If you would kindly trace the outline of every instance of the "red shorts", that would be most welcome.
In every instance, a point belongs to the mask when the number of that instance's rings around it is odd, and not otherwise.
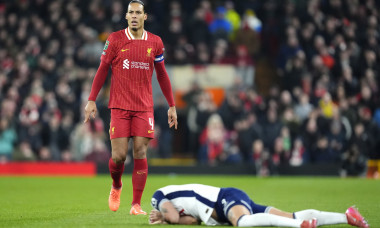
[[[142,136],[140,137],[154,138],[154,117],[153,112],[147,111],[134,111],[119,109],[111,109],[111,119],[109,132],[110,136],[110,139],[125,137]]]

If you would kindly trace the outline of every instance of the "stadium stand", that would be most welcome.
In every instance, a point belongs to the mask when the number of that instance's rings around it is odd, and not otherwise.
[[[208,0],[178,1],[144,0],[148,13],[147,30],[162,37],[166,48],[165,57],[171,77],[180,78],[185,66],[189,75],[193,72],[204,76],[195,78],[184,88],[175,90],[176,102],[182,106],[179,112],[180,131],[176,134],[165,129],[166,114],[158,114],[166,104],[156,101],[156,139],[151,142],[151,158],[192,158],[203,164],[217,166],[222,164],[235,165],[246,163],[254,167],[258,175],[274,175],[285,165],[295,167],[310,164],[334,164],[343,176],[358,176],[379,177],[380,167],[380,11],[380,2],[374,0],[360,1],[325,0],[291,1],[272,0],[264,1],[245,0],[247,1]],[[19,161],[93,161],[100,164],[108,162],[110,151],[107,129],[109,122],[107,83],[98,99],[99,117],[86,126],[82,124],[84,107],[100,58],[104,43],[110,33],[126,27],[124,16],[128,1],[96,0],[83,1],[73,0],[20,0],[0,2],[0,162]],[[211,68],[230,67],[232,74],[217,75],[220,81],[231,79],[227,86],[205,86],[204,78]]]

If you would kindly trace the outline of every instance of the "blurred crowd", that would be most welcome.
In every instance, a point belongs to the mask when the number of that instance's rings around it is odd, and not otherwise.
[[[202,0],[184,1],[145,0],[148,17],[145,29],[161,36],[165,45],[165,63],[172,65],[192,64],[196,65],[219,64],[234,64],[237,73],[234,84],[225,91],[225,99],[220,107],[215,104],[210,94],[195,82],[183,98],[187,105],[185,110],[180,111],[184,132],[179,136],[184,143],[180,149],[183,153],[188,152],[201,163],[212,165],[250,163],[255,165],[258,175],[274,175],[281,164],[296,166],[311,163],[334,163],[342,169],[341,175],[361,175],[367,170],[376,174],[376,165],[380,159],[380,104],[379,90],[380,64],[380,2],[373,0],[324,0],[294,1],[270,0],[218,1]],[[28,0],[0,1],[0,161],[18,160],[67,161],[90,160],[106,164],[110,155],[108,135],[109,113],[107,109],[108,96],[108,81],[97,101],[100,117],[87,124],[83,125],[83,111],[99,61],[104,43],[110,33],[127,27],[125,17],[128,1],[110,0]],[[156,138],[151,144],[152,150],[162,157],[172,157],[175,141],[171,132],[167,130],[165,100],[159,100],[156,104]],[[260,94],[253,78],[267,75],[253,75],[252,69],[262,59],[269,61],[276,69],[275,73],[280,83],[274,83],[266,95]]]

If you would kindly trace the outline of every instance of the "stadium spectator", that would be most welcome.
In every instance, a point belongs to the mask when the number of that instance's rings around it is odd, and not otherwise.
[[[155,137],[157,138],[158,148],[158,153],[160,158],[171,158],[172,156],[172,139],[173,137],[169,128],[167,128],[167,117],[165,99],[162,95],[157,100],[154,110],[155,116]]]
[[[283,45],[280,48],[279,52],[278,63],[279,73],[282,75],[285,68],[289,60],[290,60],[295,57],[299,54],[299,52],[303,51],[301,45],[300,47],[298,39],[295,34],[290,37],[288,37],[287,43]]]
[[[204,129],[200,136],[200,150],[199,152],[200,162],[203,163],[214,165],[219,161],[220,161],[225,149],[225,144],[227,140],[228,135],[226,130],[224,127],[221,117],[217,114],[213,114],[208,118],[207,125]]]
[[[202,0],[200,3],[200,7],[199,7],[203,12],[204,19],[207,23],[209,25],[211,24],[214,18],[214,14],[212,10],[212,6],[210,1],[208,0]]]
[[[243,85],[248,88],[254,87],[254,62],[251,56],[249,55],[247,47],[243,45],[241,45],[236,47],[236,56],[234,60],[235,61],[231,61],[236,67],[235,66],[236,72],[236,77],[240,78],[240,81],[241,79]]]
[[[299,120],[302,121],[307,118],[309,114],[312,110],[313,108],[312,104],[309,103],[309,98],[308,94],[302,93],[299,98],[299,102],[296,104],[295,105],[294,109],[294,113]]]
[[[216,10],[216,15],[214,19],[209,26],[209,29],[212,35],[214,40],[222,39],[224,40],[228,40],[229,36],[233,31],[233,28],[231,24],[226,18],[226,10],[223,6],[219,6]]]
[[[306,71],[305,58],[305,54],[302,50],[293,57],[288,60],[286,66],[284,70],[284,74],[282,78],[282,82],[283,88],[284,90],[293,91],[294,88],[298,87],[302,87],[302,81],[305,76]]]
[[[343,152],[347,150],[347,140],[346,142],[344,127],[340,119],[335,119],[330,122],[330,130],[328,135],[329,151],[329,159],[328,159],[330,163],[336,163],[340,162]]]
[[[72,131],[70,139],[71,150],[72,154],[73,160],[78,161],[82,161],[87,158],[92,157],[90,155],[96,150],[94,145],[98,142],[103,142],[103,145],[106,139],[106,135],[104,132],[104,127],[103,123],[100,119],[96,119],[91,121],[89,125],[84,125],[81,123],[77,123],[77,124]],[[106,145],[103,146],[97,145],[97,148],[102,148],[106,146]],[[107,155],[110,155],[109,151]],[[109,158],[106,159],[109,160]]]
[[[120,197],[122,189],[122,176],[128,151],[128,145],[131,138],[133,143],[133,152],[134,166],[132,175],[133,199],[130,214],[134,215],[147,214],[141,208],[141,200],[148,174],[147,151],[149,142],[154,136],[154,117],[153,113],[152,80],[153,68],[156,68],[157,79],[170,107],[167,112],[169,128],[173,127],[177,130],[177,115],[169,77],[165,69],[163,52],[164,47],[160,37],[144,30],[144,24],[147,17],[143,2],[139,0],[132,0],[128,5],[126,16],[128,27],[113,33],[109,36],[103,49],[100,65],[94,79],[86,107],[84,123],[95,117],[97,112],[96,98],[106,79],[110,65],[112,69],[109,107],[111,111],[110,135],[112,151],[112,155],[109,161],[109,170],[113,181],[109,198],[109,209],[116,212],[120,205]],[[147,51],[144,57],[140,55],[141,50]]]
[[[14,150],[13,156],[12,160],[13,159],[17,161],[36,161],[37,159],[37,157],[33,151],[30,144],[28,142],[24,141],[22,142],[20,142],[18,147]]]
[[[257,139],[252,144],[252,158],[249,160],[253,160],[255,167],[257,177],[258,176],[269,176],[271,173],[272,162],[270,158],[270,152],[266,150],[262,141],[263,140]]]
[[[293,143],[293,147],[291,153],[291,157],[289,161],[289,164],[292,166],[299,166],[303,164],[303,156],[305,149],[303,145],[303,143],[301,139],[300,138],[296,138]]]
[[[263,124],[263,132],[262,137],[265,147],[270,148],[273,144],[274,146],[275,139],[280,135],[281,129],[283,125],[278,118],[277,110],[274,108],[269,108],[267,111],[265,121]]]
[[[62,152],[66,149],[65,147],[69,144],[69,140],[68,135],[65,135],[61,127],[61,118],[58,114],[54,114],[48,117],[49,120],[48,123],[43,126],[41,132],[42,140],[43,138],[42,144],[49,152],[51,155],[51,160],[55,160],[56,161],[61,160],[61,150]]]
[[[241,119],[236,121],[234,125],[234,128],[237,133],[238,139],[238,145],[242,153],[243,157],[245,161],[250,162],[252,159],[251,155],[252,143],[260,138],[261,138],[262,130],[260,125],[258,125],[256,115],[253,113],[249,113],[249,114]]]
[[[92,142],[91,140],[92,146],[92,150],[85,156],[84,160],[94,162],[98,164],[106,164],[110,156],[110,153],[108,149],[102,139],[98,138],[95,138]]]
[[[261,33],[262,29],[262,23],[260,19],[258,17],[257,19],[256,13],[251,9],[247,9],[249,10],[246,10],[243,16],[243,19],[248,27],[257,33]]]
[[[278,167],[281,165],[287,165],[290,158],[290,153],[289,149],[287,152],[285,149],[286,146],[285,145],[286,140],[283,140],[285,139],[281,137],[277,137],[274,142],[274,144],[271,149],[271,163],[272,165],[271,170],[271,174],[278,174]]]
[[[343,177],[362,176],[364,172],[366,166],[366,162],[364,161],[368,160],[362,155],[357,146],[357,145],[353,144],[351,148],[350,148],[343,154],[342,163],[342,169],[339,176]]]
[[[218,112],[222,119],[225,126],[227,130],[232,130],[234,125],[234,122],[240,119],[244,114],[244,112],[243,101],[240,99],[237,91],[232,90],[227,92],[226,97],[223,103],[219,109]]]
[[[282,118],[282,122],[285,128],[286,127],[288,129],[290,138],[293,139],[299,136],[301,123],[297,118],[294,113],[294,109],[290,107],[289,107],[284,110]]]
[[[201,126],[199,122],[203,119],[198,117],[202,108],[205,112],[210,114],[216,111],[216,107],[211,100],[209,94],[201,94],[205,92],[200,88],[200,87],[198,82],[194,81],[189,89],[181,98],[186,102],[187,121],[186,119],[188,130],[188,137],[186,140],[188,144],[188,148],[189,152],[193,154],[193,157],[197,157],[199,148],[199,136],[204,126]],[[200,108],[196,107],[200,104]]]
[[[192,44],[196,46],[200,43],[209,43],[211,37],[207,22],[205,21],[204,17],[205,11],[199,8],[197,9],[196,9],[193,16],[189,22],[188,23],[188,29],[186,30],[187,34],[186,35]]]
[[[318,103],[321,110],[323,116],[327,118],[331,118],[333,116],[333,112],[336,107],[333,101],[332,100],[330,93],[326,92],[321,98]]]
[[[260,52],[260,39],[259,34],[252,29],[248,26],[248,22],[244,18],[241,25],[237,31],[236,30],[236,35],[234,41],[233,39],[233,44],[237,47],[241,45],[246,47],[248,52],[251,57],[252,57],[254,61]]]
[[[16,132],[10,121],[4,117],[1,117],[0,120],[0,162],[5,162],[11,160],[12,160],[12,155],[14,147],[15,141],[16,143],[17,137]]]

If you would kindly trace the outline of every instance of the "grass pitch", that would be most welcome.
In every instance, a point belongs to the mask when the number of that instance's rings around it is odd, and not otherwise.
[[[131,175],[123,175],[123,181],[124,185],[121,200],[121,206],[117,212],[113,212],[108,209],[108,198],[111,182],[111,178],[107,175],[92,178],[50,177],[0,177],[0,227],[109,227],[138,228],[151,227],[148,223],[148,216],[129,216],[130,205],[132,198]],[[367,219],[372,227],[380,227],[380,181],[363,179],[318,178],[314,177],[282,177],[258,178],[251,176],[207,176],[167,175],[149,175],[142,201],[142,208],[148,212],[151,210],[150,198],[155,190],[165,185],[174,184],[199,183],[224,187],[237,187],[247,192],[256,203],[274,206],[285,211],[296,211],[310,208],[328,211],[344,212],[350,205],[356,205]],[[335,225],[327,227],[351,227],[348,225]],[[161,225],[157,227],[163,228],[174,227],[169,225]],[[178,227],[192,227],[190,226],[174,226]]]

